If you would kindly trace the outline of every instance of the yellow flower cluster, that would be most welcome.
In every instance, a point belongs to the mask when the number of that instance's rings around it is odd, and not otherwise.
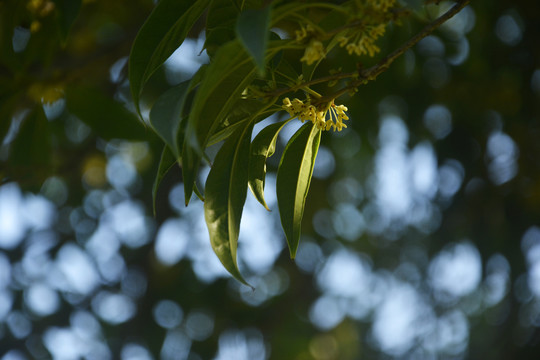
[[[284,99],[282,108],[288,112],[291,117],[297,117],[303,122],[307,120],[310,121],[321,130],[330,130],[332,127],[334,131],[341,131],[342,129],[348,127],[342,122],[345,120],[350,120],[345,111],[349,110],[343,105],[335,105],[333,100],[328,106],[321,110],[311,104],[309,99],[304,102],[296,98],[291,101],[288,97]]]
[[[300,60],[304,62],[308,65],[310,65],[319,60],[325,57],[325,53],[323,43],[317,40],[312,40],[306,48],[303,56]]]
[[[394,6],[395,2],[395,0],[369,0],[368,2],[374,9],[379,11],[386,12],[392,7]]]
[[[311,34],[315,32],[314,28],[309,24],[306,27],[302,26],[301,26],[300,30],[296,30],[295,33],[296,37],[296,41],[299,42],[306,38],[309,34]]]
[[[340,47],[346,47],[346,48],[350,56],[354,53],[359,56],[365,54],[366,54],[372,57],[381,50],[376,44],[374,44],[377,39],[384,34],[386,26],[385,24],[381,24],[371,27],[370,29],[359,36],[358,35],[354,36],[355,40],[349,43],[350,37],[342,36],[338,39]]]

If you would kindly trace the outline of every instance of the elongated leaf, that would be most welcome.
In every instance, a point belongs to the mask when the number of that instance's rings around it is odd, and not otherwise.
[[[139,111],[139,98],[145,83],[157,69],[183,42],[189,31],[202,14],[211,0],[160,0],[157,5],[141,28],[134,42],[129,59],[129,77],[132,96],[137,109]]]
[[[153,211],[154,217],[156,214],[156,202],[157,192],[162,180],[169,171],[177,162],[177,159],[166,144],[163,149],[159,164],[158,169],[153,185],[152,194]]]
[[[182,153],[183,163],[183,174],[186,206],[191,197],[193,186],[198,171],[200,160],[210,138],[220,124],[237,102],[242,92],[255,76],[255,66],[239,42],[233,41],[222,47],[217,53],[215,57],[207,68],[205,76],[194,99],[186,131],[184,146]],[[265,56],[270,57],[290,45],[291,41],[272,41]]]
[[[259,100],[247,99],[239,99],[234,105],[230,112],[222,122],[218,125],[208,141],[208,147],[220,141],[224,140],[234,132],[238,126],[241,126],[244,122],[253,118],[253,114],[260,114],[260,110],[269,106],[268,102],[263,102]],[[268,116],[263,114],[256,117],[254,121],[256,123]]]
[[[213,167],[211,169],[206,182],[205,191],[206,199],[204,205],[205,217],[209,232],[211,245],[223,265],[233,276],[244,284],[248,285],[239,271],[237,261],[237,245],[239,234],[240,222],[247,191],[249,151],[253,123],[251,122],[235,131],[226,141],[216,156]]]
[[[276,142],[280,131],[289,120],[285,120],[268,126],[260,131],[253,141],[251,147],[251,156],[250,160],[248,185],[257,200],[268,210],[269,210],[264,198],[264,193],[266,169],[266,164],[267,158],[273,155],[275,151]]]
[[[265,69],[265,54],[268,43],[269,35],[270,14],[271,14],[269,5],[265,8],[258,10],[251,9],[245,10],[239,15],[236,27],[236,32],[240,40],[247,51],[253,58],[257,66],[259,73],[263,74]]]
[[[152,108],[149,117],[150,123],[155,131],[165,142],[176,158],[180,157],[181,146],[178,145],[179,134],[184,117],[182,115],[186,99],[190,86],[190,81],[186,81],[168,90],[160,96]]]
[[[148,138],[145,129],[137,120],[136,115],[131,112],[121,104],[115,101],[110,97],[105,95],[98,89],[82,87],[75,87],[66,89],[66,104],[69,111],[91,127],[98,135],[107,140],[114,138],[118,138],[132,140],[143,140]]]
[[[241,93],[254,76],[254,65],[249,59],[247,55],[238,42],[231,42],[220,49],[206,71],[206,75],[201,84],[195,96],[187,126],[183,152],[183,171],[186,205],[190,200],[201,157],[209,138],[237,100]]]
[[[305,202],[309,188],[316,156],[320,141],[321,131],[310,122],[301,127],[293,136],[289,141],[285,149],[278,169],[276,187],[278,205],[282,226],[284,230],[289,248],[291,258],[295,258],[299,242],[301,231],[301,224],[304,212]]]
[[[235,28],[236,19],[239,14],[239,8],[230,0],[213,0],[210,5],[208,12],[206,24],[206,37],[204,47],[208,55],[212,58],[214,57],[218,49],[226,43],[234,39],[235,35],[234,26]]]

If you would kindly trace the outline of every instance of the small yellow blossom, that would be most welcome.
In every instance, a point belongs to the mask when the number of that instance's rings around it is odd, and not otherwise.
[[[390,8],[394,6],[395,2],[395,0],[369,0],[370,5],[376,10],[384,12],[387,12]]]
[[[309,35],[315,32],[314,28],[309,24],[305,27],[301,25],[300,28],[300,30],[296,30],[295,33],[296,37],[296,41],[299,42],[306,38]]]
[[[374,26],[372,27],[369,32],[369,36],[373,38],[374,39],[376,39],[381,36],[384,35],[386,27],[386,24],[380,24],[376,26]]]
[[[317,40],[312,40],[307,47],[303,56],[300,60],[304,62],[308,65],[310,65],[319,60],[325,57],[324,47],[322,43],[323,42],[321,42]]]
[[[364,35],[362,35],[357,43],[351,43],[347,44],[346,49],[351,56],[354,52],[359,56],[364,54],[368,54],[371,58],[380,51],[380,48],[374,44],[375,40],[374,38]]]
[[[333,101],[325,108],[321,110],[311,104],[309,98],[306,103],[296,98],[292,101],[288,98],[284,98],[282,109],[286,110],[291,117],[296,117],[303,122],[310,121],[321,130],[329,130],[333,128],[334,131],[341,131],[342,129],[348,127],[342,122],[349,119],[345,112],[349,109],[343,105],[335,105]]]

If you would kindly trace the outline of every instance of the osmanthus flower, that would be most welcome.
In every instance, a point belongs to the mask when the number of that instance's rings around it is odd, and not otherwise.
[[[376,10],[383,12],[387,12],[390,8],[394,6],[395,2],[395,0],[368,0],[369,5],[370,5]]]
[[[325,57],[325,55],[324,46],[321,41],[315,40],[311,40],[309,44],[306,48],[303,56],[300,60],[304,62],[308,65],[310,65],[319,60]]]
[[[335,105],[334,100],[322,108],[318,108],[312,104],[309,98],[304,102],[296,98],[291,101],[288,97],[283,100],[282,108],[287,111],[292,118],[296,117],[303,122],[310,121],[321,130],[329,130],[333,128],[334,131],[341,131],[342,129],[348,127],[342,122],[345,120],[350,120],[345,111],[349,110],[343,105]]]
[[[359,56],[365,54],[366,54],[372,57],[381,50],[376,44],[374,44],[377,39],[384,34],[386,26],[385,24],[378,24],[380,25],[372,26],[368,27],[365,32],[359,33],[354,33],[349,36],[342,35],[338,39],[340,47],[346,47],[350,56],[354,53]]]

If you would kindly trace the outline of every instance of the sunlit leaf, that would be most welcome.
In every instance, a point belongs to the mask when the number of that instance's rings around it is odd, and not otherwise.
[[[139,105],[139,99],[143,86],[150,77],[183,42],[189,31],[207,7],[211,0],[161,0],[141,28],[134,42],[129,59],[129,77],[132,96],[137,109]]]
[[[162,94],[157,100],[151,110],[149,117],[150,123],[153,128],[169,147],[176,158],[180,158],[181,145],[178,144],[179,138],[179,134],[184,118],[182,114],[190,86],[190,81],[186,81],[181,83]],[[181,135],[179,139],[184,139]]]
[[[264,73],[265,63],[265,54],[269,37],[269,27],[271,10],[269,6],[265,7],[265,8],[258,10],[251,9],[245,10],[239,15],[236,27],[236,30],[238,37],[247,51],[253,58],[260,73]]]
[[[206,71],[205,77],[200,85],[194,99],[188,122],[182,155],[183,161],[183,173],[186,205],[191,198],[193,185],[198,171],[200,160],[210,138],[237,102],[241,94],[254,77],[255,73],[255,66],[239,42],[235,41],[227,44],[220,49]],[[290,41],[276,41],[270,43],[266,56],[270,57],[280,50],[290,45]]]
[[[66,89],[66,105],[70,112],[84,122],[94,130],[97,135],[107,140],[114,138],[133,140],[142,140],[148,137],[146,131],[137,119],[136,115],[131,112],[118,102],[114,101],[112,97],[104,95],[101,91],[93,88],[79,87],[74,87]]]
[[[276,186],[277,198],[281,221],[286,237],[289,248],[291,258],[295,258],[299,242],[301,231],[301,224],[304,212],[305,203],[311,180],[315,161],[320,141],[321,131],[310,122],[301,127],[293,136],[289,141],[284,151],[278,168]]]
[[[264,193],[266,170],[266,164],[267,158],[273,155],[275,151],[276,142],[280,131],[289,120],[285,120],[268,126],[261,130],[252,142],[251,149],[251,156],[250,160],[248,185],[257,200],[268,210],[269,210],[264,198]]]
[[[177,163],[177,159],[171,151],[167,145],[165,145],[161,155],[157,173],[153,183],[152,194],[153,211],[154,217],[156,214],[156,204],[157,192],[161,183],[163,179],[173,166]]]
[[[254,114],[258,114],[254,121],[255,123],[267,117],[267,113],[260,114],[260,110],[269,106],[269,104],[260,100],[244,99],[239,99],[235,104],[232,109],[223,121],[221,121],[208,141],[208,146],[212,145],[227,138],[229,136],[235,131],[237,127],[242,125],[243,123],[252,119]]]
[[[205,189],[206,198],[204,205],[205,217],[209,232],[212,247],[225,268],[237,279],[243,283],[248,285],[239,271],[237,261],[237,245],[239,234],[240,222],[247,191],[249,152],[253,122],[249,122],[244,126],[237,129],[225,142],[216,157],[207,179]]]

